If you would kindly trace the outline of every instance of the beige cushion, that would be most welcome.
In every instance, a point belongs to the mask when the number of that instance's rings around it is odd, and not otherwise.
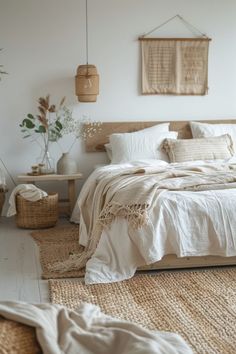
[[[226,134],[221,136],[216,137],[193,139],[184,139],[180,140],[170,139],[165,139],[163,146],[164,149],[168,155],[171,162],[182,162],[198,160],[204,160],[227,159],[234,155],[233,143],[230,135]]]
[[[190,125],[192,133],[193,138],[205,138],[209,137],[220,136],[225,134],[229,134],[233,141],[235,151],[236,149],[236,124],[221,124],[223,123],[217,124],[213,124],[198,122],[192,121],[194,122],[190,122]]]

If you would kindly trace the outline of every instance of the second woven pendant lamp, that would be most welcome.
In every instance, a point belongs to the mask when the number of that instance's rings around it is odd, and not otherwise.
[[[86,64],[84,65],[79,65],[77,69],[77,74],[75,78],[75,85],[76,95],[78,96],[78,100],[81,102],[96,102],[97,98],[97,96],[99,93],[99,76],[95,65],[88,64],[88,0],[86,0]]]

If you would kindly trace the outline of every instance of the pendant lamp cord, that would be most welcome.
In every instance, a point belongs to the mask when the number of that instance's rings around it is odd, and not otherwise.
[[[86,55],[87,71],[87,77],[88,75],[88,0],[86,0]]]

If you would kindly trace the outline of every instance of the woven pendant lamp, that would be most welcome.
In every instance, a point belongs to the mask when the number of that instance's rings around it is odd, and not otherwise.
[[[95,65],[88,64],[88,5],[87,0],[86,1],[86,64],[84,65],[79,65],[77,69],[77,74],[75,78],[75,88],[76,94],[78,97],[78,101],[83,102],[96,102],[97,98],[97,96],[99,93],[99,76]]]

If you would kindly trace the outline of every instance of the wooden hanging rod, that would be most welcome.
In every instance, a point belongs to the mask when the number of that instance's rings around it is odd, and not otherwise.
[[[143,41],[157,40],[164,41],[168,41],[166,40],[171,41],[169,40],[176,41],[210,41],[213,39],[209,38],[199,38],[201,37],[197,38],[171,38],[165,37],[167,38],[149,37],[150,38],[146,37],[139,37],[138,40]]]

